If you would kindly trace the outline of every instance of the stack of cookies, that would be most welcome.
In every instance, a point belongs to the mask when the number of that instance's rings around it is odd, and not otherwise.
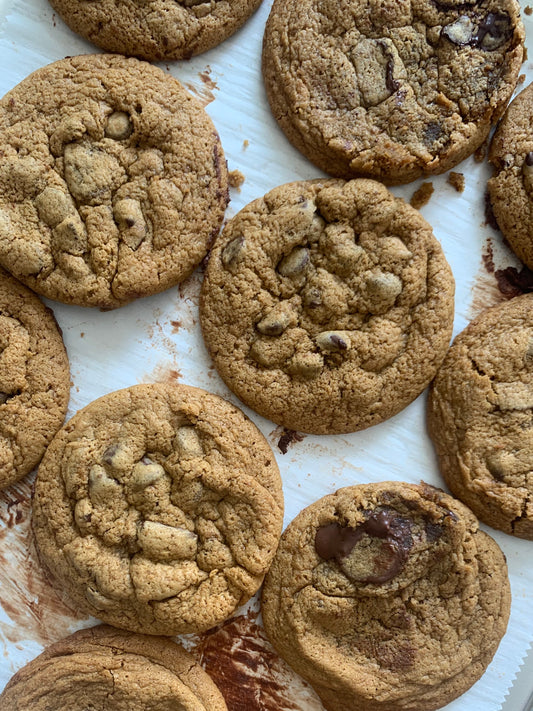
[[[0,428],[0,486],[7,487],[38,467],[32,505],[32,531],[41,564],[52,585],[80,612],[106,622],[58,641],[15,674],[0,697],[0,709],[227,709],[223,694],[198,663],[171,636],[205,633],[226,621],[263,586],[262,609],[265,631],[278,654],[312,686],[326,711],[433,711],[463,694],[485,673],[507,628],[511,597],[505,555],[478,522],[533,541],[531,410],[533,406],[533,296],[523,296],[483,312],[452,344],[455,277],[429,222],[388,187],[447,172],[480,148],[501,118],[489,155],[496,172],[488,186],[496,220],[517,255],[533,268],[533,232],[527,219],[533,200],[533,102],[527,89],[508,107],[524,57],[524,32],[517,0],[442,3],[431,0],[274,0],[264,31],[262,58],[263,86],[274,118],[288,139],[317,169],[317,176],[280,185],[257,197],[223,224],[229,200],[228,170],[220,136],[203,106],[179,81],[150,62],[182,60],[215,47],[236,32],[258,7],[258,0],[75,0],[49,0],[70,28],[106,52],[67,57],[35,71],[0,100]],[[284,506],[282,478],[272,449],[258,426],[234,404],[202,388],[167,383],[135,384],[93,400],[65,423],[70,387],[69,363],[60,328],[39,296],[73,307],[113,310],[183,283],[200,264],[204,267],[198,318],[208,355],[223,383],[252,412],[287,430],[323,436],[356,433],[398,416],[429,387],[428,424],[443,478],[453,495],[428,484],[397,481],[355,482],[303,508],[282,535]]]

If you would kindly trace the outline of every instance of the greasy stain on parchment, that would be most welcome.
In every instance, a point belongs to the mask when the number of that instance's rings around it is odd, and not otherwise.
[[[5,643],[16,644],[25,639],[32,639],[44,646],[67,635],[79,626],[78,620],[88,619],[86,615],[79,614],[65,604],[48,582],[44,571],[39,563],[31,532],[31,482],[27,479],[0,492],[0,564],[2,572],[2,582],[0,586],[0,605],[11,622],[0,621],[0,634]]]
[[[192,652],[210,675],[224,696],[228,709],[233,711],[323,711],[323,706],[312,688],[291,669],[277,654],[268,640],[263,629],[256,621],[257,613],[251,610],[247,614],[236,616],[201,636],[198,644]]]

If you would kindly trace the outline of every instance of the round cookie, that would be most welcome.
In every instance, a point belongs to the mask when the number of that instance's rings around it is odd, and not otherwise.
[[[233,34],[252,14],[260,4],[261,0],[148,0],[97,0],[90,2],[86,0],[49,0],[52,6],[72,30],[107,51],[136,56],[150,61],[161,61],[175,59],[187,59],[216,46]]]
[[[147,383],[114,392],[95,401],[76,414],[54,438],[37,472],[33,509],[33,529],[40,558],[56,586],[67,594],[78,608],[115,626],[138,632],[167,635],[203,631],[225,620],[259,588],[274,554],[282,528],[283,498],[279,472],[271,449],[257,428],[237,408],[220,398],[197,388]]]
[[[428,420],[429,432],[437,451],[441,471],[452,492],[472,509],[477,516],[488,525],[519,537],[533,540],[533,512],[531,472],[533,468],[533,427],[531,417],[533,405],[533,295],[524,295],[489,309],[478,316],[454,341],[431,387],[428,405]]]
[[[272,113],[293,145],[321,169],[333,176],[345,178],[362,177],[377,178],[389,184],[407,183],[423,175],[444,173],[475,151],[487,138],[490,128],[502,114],[516,84],[523,56],[524,32],[517,0],[454,0],[446,3],[424,0],[275,0],[266,27],[263,46],[263,76]]]
[[[394,482],[351,486],[323,498],[302,511],[286,529],[263,588],[262,613],[267,634],[280,655],[313,686],[328,711],[428,711],[440,708],[467,690],[484,673],[506,629],[510,607],[510,591],[505,558],[493,539],[478,529],[478,521],[466,507],[435,487]]]
[[[172,708],[181,711],[228,711],[223,697],[209,676],[182,647],[165,638],[151,637],[120,631],[108,626],[103,625],[81,630],[46,648],[43,653],[19,670],[9,682],[0,697],[0,711],[49,711],[84,711],[88,709],[143,711],[147,709],[164,711]]]
[[[4,156],[0,168],[0,263],[28,286],[46,297],[73,304],[114,308],[139,297],[157,293],[185,279],[201,261],[221,224],[228,199],[227,168],[217,132],[202,106],[174,78],[146,62],[107,54],[65,58],[31,74],[0,101],[0,142]]]
[[[12,484],[33,470],[41,459],[47,446],[64,421],[69,401],[70,387],[69,363],[60,330],[51,311],[41,302],[37,296],[0,268],[0,489]]]
[[[533,85],[529,84],[510,104],[500,123],[491,143],[489,154],[489,158],[494,168],[494,175],[488,180],[488,188],[491,206],[499,227],[513,250],[529,268],[533,270]]]
[[[331,180],[298,182],[280,186],[244,208],[226,224],[211,253],[202,289],[200,315],[205,342],[219,374],[242,401],[264,416],[291,429],[320,434],[352,432],[380,422],[397,413],[418,396],[429,383],[443,359],[452,334],[454,280],[441,248],[428,224],[416,210],[375,181],[360,178],[349,182]]]

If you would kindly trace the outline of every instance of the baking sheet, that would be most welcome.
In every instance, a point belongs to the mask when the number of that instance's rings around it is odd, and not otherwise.
[[[68,417],[103,393],[143,382],[180,382],[201,387],[235,402],[256,423],[272,445],[283,477],[286,506],[286,524],[306,505],[344,485],[390,479],[443,486],[425,427],[425,393],[395,418],[363,432],[337,436],[292,435],[242,406],[221,381],[208,358],[201,336],[197,311],[202,275],[200,269],[182,286],[107,313],[49,302],[62,329],[71,364],[72,389]],[[240,170],[246,178],[240,189],[233,189],[226,218],[273,187],[292,180],[321,177],[321,173],[290,145],[271,116],[262,85],[260,69],[261,39],[271,2],[267,0],[241,30],[220,46],[189,61],[159,65],[179,79],[202,101],[220,133],[230,170]],[[49,587],[36,560],[29,531],[31,478],[0,494],[0,690],[15,671],[41,651],[45,645],[96,621],[78,616]],[[470,158],[454,169],[465,175],[465,191],[459,194],[442,175],[432,179],[434,194],[421,212],[432,225],[453,270],[456,281],[455,335],[483,308],[504,299],[501,289],[510,268],[521,269],[502,243],[501,235],[488,224],[485,212],[485,188],[489,167]],[[323,707],[310,687],[296,676],[272,650],[262,631],[256,598],[225,624],[206,634],[184,640],[220,685],[231,711],[282,710],[320,711]],[[46,0],[0,0],[0,95],[5,93],[33,70],[65,56],[97,51],[95,47],[74,35],[54,13]],[[509,628],[486,674],[467,693],[445,708],[450,711],[470,708],[499,711],[532,640],[533,572],[528,563],[533,544],[483,527],[498,541],[508,559],[513,599]],[[392,189],[395,194],[409,199],[422,180]],[[533,79],[533,62],[523,63],[524,87]],[[533,18],[523,13],[530,48],[533,40]]]

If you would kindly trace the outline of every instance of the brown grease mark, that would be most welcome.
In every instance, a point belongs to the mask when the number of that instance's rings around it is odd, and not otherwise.
[[[268,640],[264,631],[255,621],[255,612],[230,619],[202,636],[198,645],[193,652],[217,685],[224,697],[230,711],[300,711],[304,708],[308,711],[322,711],[323,707],[311,687],[298,676],[276,653]]]
[[[472,291],[472,300],[470,305],[469,316],[472,319],[488,307],[496,305],[505,300],[499,289],[496,281],[493,276],[495,270],[493,254],[493,248],[490,239],[488,239],[482,252],[482,263],[479,269]]]
[[[181,321],[177,320],[172,320],[171,319],[170,324],[172,327],[172,333],[177,333],[181,327],[182,325]]]
[[[419,209],[428,203],[434,191],[434,185],[430,182],[425,182],[415,191],[410,200],[410,205],[416,209]]]
[[[177,382],[183,377],[181,372],[174,363],[159,363],[154,369],[151,374],[140,381],[141,382],[146,382],[165,383],[172,384]]]
[[[295,442],[301,442],[305,437],[305,435],[296,431],[287,428],[277,427],[270,435],[273,441],[277,440],[277,446],[282,454],[286,454],[290,445]]]
[[[71,633],[78,620],[88,619],[67,606],[47,581],[46,575],[39,562],[31,534],[30,521],[32,480],[27,479],[0,493],[0,565],[2,572],[2,583],[0,587],[0,605],[13,623],[0,621],[0,633],[5,643],[16,644],[26,639],[33,639],[44,646]]]
[[[213,90],[218,90],[218,86],[211,76],[211,69],[209,64],[203,72],[199,72],[198,75],[203,85],[198,86],[195,84],[189,82],[184,85],[195,95],[204,107],[216,99]]]

